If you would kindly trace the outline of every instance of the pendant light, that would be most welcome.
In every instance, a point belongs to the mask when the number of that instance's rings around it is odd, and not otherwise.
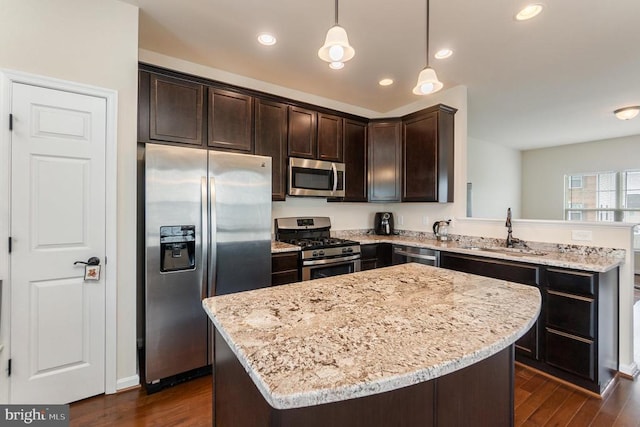
[[[425,95],[437,92],[444,86],[438,79],[435,70],[429,66],[429,0],[426,0],[426,66],[419,74],[417,83],[412,92],[417,95]]]
[[[631,106],[629,107],[621,108],[614,111],[615,116],[619,119],[622,120],[629,120],[635,118],[640,112],[640,106]]]
[[[342,27],[338,25],[338,0],[335,0],[335,25],[329,29],[327,33],[324,45],[318,50],[318,55],[322,60],[332,64],[343,63],[353,58],[355,54],[355,50],[349,43],[346,31]],[[340,66],[339,68],[334,65],[332,68],[336,69],[343,68]]]

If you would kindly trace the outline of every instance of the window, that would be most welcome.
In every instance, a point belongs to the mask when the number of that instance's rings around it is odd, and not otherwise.
[[[640,223],[640,170],[618,172],[601,172],[567,175],[565,177],[565,219],[572,221],[595,221]],[[640,231],[636,229],[635,247],[640,247]]]

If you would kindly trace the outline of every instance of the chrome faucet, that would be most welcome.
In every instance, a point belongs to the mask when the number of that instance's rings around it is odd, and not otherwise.
[[[507,212],[507,216],[505,226],[506,227],[508,228],[508,232],[506,242],[506,247],[511,248],[513,247],[514,240],[512,236],[512,232],[511,213],[511,208],[508,208]]]

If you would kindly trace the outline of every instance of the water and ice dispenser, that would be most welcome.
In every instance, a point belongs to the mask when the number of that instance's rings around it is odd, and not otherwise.
[[[181,225],[179,226],[160,226],[160,243],[161,257],[160,268],[161,272],[171,272],[195,269],[195,225]]]

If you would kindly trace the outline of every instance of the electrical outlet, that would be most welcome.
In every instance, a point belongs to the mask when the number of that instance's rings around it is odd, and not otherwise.
[[[425,215],[422,218],[422,225],[426,225],[425,226],[429,225],[429,217]]]
[[[593,240],[592,231],[586,230],[572,230],[572,240],[581,241],[591,241]]]
[[[397,221],[399,226],[405,225],[404,224],[404,222],[403,215],[398,215]]]

